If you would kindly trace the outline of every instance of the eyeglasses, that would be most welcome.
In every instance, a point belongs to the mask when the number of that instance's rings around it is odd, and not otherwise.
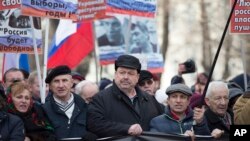
[[[143,87],[141,86],[145,86],[145,84],[150,85],[154,84],[153,83],[153,80],[146,80],[141,82],[140,81],[139,86]]]
[[[24,81],[26,79],[14,79],[10,80],[7,80],[8,82],[13,83]]]

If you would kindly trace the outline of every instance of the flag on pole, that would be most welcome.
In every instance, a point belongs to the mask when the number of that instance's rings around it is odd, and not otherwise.
[[[70,20],[60,20],[59,24],[54,37],[52,45],[50,48],[48,56],[48,68],[52,68],[59,65],[66,65],[70,67],[71,69],[76,67],[80,62],[83,59],[93,50],[94,46],[92,27],[92,23],[90,22],[84,22],[80,24],[74,23]]]
[[[13,53],[4,53],[3,57],[2,72],[2,76],[8,69],[13,68],[17,68],[22,69],[28,72],[30,71],[28,56],[27,54]]]

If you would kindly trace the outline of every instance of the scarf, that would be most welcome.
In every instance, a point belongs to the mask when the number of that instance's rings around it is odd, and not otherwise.
[[[34,102],[33,104],[33,100],[31,98],[30,105],[27,112],[23,113],[18,111],[15,106],[12,99],[11,93],[9,93],[7,97],[7,103],[6,108],[7,112],[14,114],[18,116],[23,120],[24,124],[32,125],[33,127],[36,126],[38,128],[50,130],[54,131],[51,125],[48,121],[42,110],[42,108],[39,109],[37,105],[36,107]]]

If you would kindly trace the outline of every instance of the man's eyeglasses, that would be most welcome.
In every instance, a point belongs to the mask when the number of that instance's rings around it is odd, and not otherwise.
[[[145,84],[150,85],[154,84],[153,83],[153,80],[146,80],[141,82],[140,81],[139,86],[145,86]]]
[[[8,80],[8,82],[13,83],[24,81],[24,79],[11,79],[13,80]]]

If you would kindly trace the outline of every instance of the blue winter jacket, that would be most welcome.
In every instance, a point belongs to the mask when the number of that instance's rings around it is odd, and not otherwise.
[[[208,128],[206,119],[204,118],[202,122],[193,126],[193,111],[190,108],[189,111],[184,119],[178,121],[173,118],[172,117],[169,107],[167,107],[165,113],[165,114],[158,116],[152,119],[150,123],[150,131],[155,132],[161,132],[169,134],[183,134],[187,131],[185,130],[191,130],[192,128],[192,126],[195,133],[195,135],[210,135],[210,133],[209,128]]]

